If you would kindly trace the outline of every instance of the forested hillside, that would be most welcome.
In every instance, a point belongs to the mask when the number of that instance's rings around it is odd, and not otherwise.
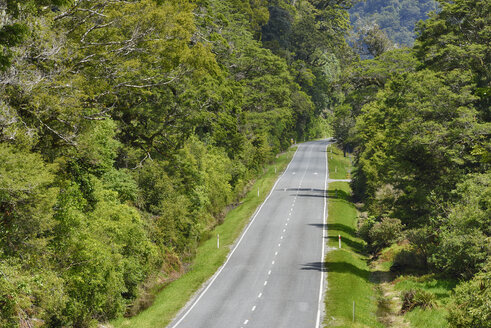
[[[348,20],[343,1],[306,1],[198,0],[8,0],[1,5],[0,46],[0,326],[88,327],[109,319],[138,312],[143,298],[154,281],[163,281],[179,272],[190,262],[203,233],[219,223],[227,206],[236,202],[270,159],[290,145],[291,141],[328,134],[326,110],[329,99],[325,92],[328,85],[339,78]]]
[[[415,30],[416,22],[427,19],[429,13],[437,9],[437,2],[433,0],[363,0],[356,3],[350,10],[350,21],[355,28],[355,32],[363,34],[370,30],[375,25],[382,30],[393,43],[402,46],[412,46],[416,37]]]
[[[391,269],[399,273],[413,272],[452,279],[462,282],[456,289],[452,302],[444,307],[450,309],[446,319],[451,327],[489,327],[491,315],[490,307],[491,243],[491,177],[490,173],[491,155],[490,70],[491,10],[489,1],[464,0],[440,0],[440,12],[417,26],[418,36],[413,49],[400,49],[383,52],[371,60],[353,62],[343,73],[343,82],[339,84],[340,101],[336,109],[334,126],[336,136],[347,150],[354,149],[356,169],[353,173],[352,187],[357,201],[363,202],[367,216],[360,221],[359,233],[367,242],[369,250],[376,258],[381,250],[397,241],[403,241]],[[420,293],[409,306],[432,307],[435,295]]]

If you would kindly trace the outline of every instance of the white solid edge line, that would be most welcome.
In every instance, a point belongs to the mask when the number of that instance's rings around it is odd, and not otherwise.
[[[296,155],[300,147],[298,147],[294,154],[290,162],[285,170],[273,186],[270,192],[264,201],[260,206],[247,226],[242,235],[235,246],[229,254],[225,262],[219,270],[215,274],[208,285],[201,293],[188,309],[181,317],[171,328],[176,328],[186,317],[189,313],[195,306],[210,287],[223,270],[227,264],[237,248],[240,244],[247,232],[255,220],[257,216],[260,212],[262,208],[267,201],[275,190],[276,186],[288,170]]]
[[[324,268],[321,268],[321,275],[319,293],[318,307],[316,323],[315,328],[319,328],[320,326],[321,309],[322,303],[323,288],[324,276]],[[327,218],[326,212],[327,202],[327,184],[329,172],[328,171],[328,161],[327,156],[325,156],[326,164],[325,186],[324,191],[324,208],[322,220],[322,224],[326,224]],[[326,235],[327,229],[323,229],[322,248],[321,263],[323,263],[325,258],[325,249]],[[327,144],[326,147],[327,150]]]

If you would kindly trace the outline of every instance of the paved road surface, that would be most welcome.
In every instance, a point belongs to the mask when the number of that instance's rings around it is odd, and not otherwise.
[[[318,327],[320,318],[321,300],[324,276],[322,261],[324,252],[326,199],[327,169],[326,147],[329,141],[315,141],[301,144],[285,172],[278,180],[271,193],[262,205],[232,251],[226,263],[217,273],[203,291],[168,327],[172,328],[289,328]]]

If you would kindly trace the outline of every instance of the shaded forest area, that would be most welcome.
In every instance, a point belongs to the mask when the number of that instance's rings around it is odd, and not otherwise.
[[[182,272],[192,260],[201,236],[220,222],[227,207],[238,200],[266,163],[296,140],[322,136],[329,132],[327,107],[331,104],[325,89],[338,79],[345,53],[349,53],[345,38],[349,25],[347,11],[349,2],[316,0],[295,2],[276,0],[6,0],[0,7],[0,327],[90,327],[119,316],[137,313],[146,305],[143,301],[155,286]]]
[[[345,67],[339,87],[339,102],[335,109],[334,129],[336,137],[347,151],[354,149],[355,167],[351,184],[356,201],[361,202],[367,214],[360,219],[358,233],[367,243],[368,250],[376,259],[383,249],[399,242],[399,250],[390,269],[396,274],[430,275],[459,282],[451,298],[446,319],[451,327],[491,327],[491,171],[491,114],[490,110],[491,80],[491,6],[490,1],[462,0],[439,0],[440,9],[427,20],[417,25],[417,37],[414,47],[379,51],[371,60],[356,61]],[[418,307],[433,307],[435,296],[422,290],[413,290],[405,294],[402,312]]]

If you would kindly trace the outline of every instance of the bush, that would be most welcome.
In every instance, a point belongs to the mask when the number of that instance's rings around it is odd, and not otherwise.
[[[365,241],[370,244],[370,241],[369,232],[375,224],[376,222],[375,218],[372,216],[369,217],[361,218],[360,217],[358,229],[358,233],[359,237],[363,239]]]
[[[411,229],[406,232],[406,236],[411,246],[412,251],[416,257],[416,261],[424,267],[427,267],[428,262],[428,258],[434,246],[434,234],[430,228],[425,226],[425,227],[415,229]]]
[[[491,328],[491,261],[488,261],[486,267],[471,280],[458,285],[452,298],[451,304],[449,308],[448,320],[450,327],[455,328],[473,327],[474,328]]]
[[[390,271],[394,272],[398,272],[407,271],[408,269],[419,270],[425,268],[424,262],[420,256],[415,249],[411,248],[409,249],[404,249],[395,255],[392,266],[390,267]]]
[[[415,288],[417,289],[412,289],[403,291],[401,297],[403,301],[401,308],[401,314],[412,310],[417,307],[420,307],[424,309],[434,308],[436,305],[435,300],[436,298],[434,294],[419,288]]]
[[[368,233],[371,246],[372,250],[376,252],[380,251],[382,248],[390,246],[393,243],[400,237],[403,226],[399,219],[387,218],[383,218],[381,222],[375,223]]]
[[[465,279],[469,279],[480,270],[490,253],[490,240],[480,231],[476,230],[463,232],[458,230],[451,230],[442,232],[440,236],[440,241],[436,248],[435,252],[432,256],[430,260],[437,270],[456,277],[461,277]]]

